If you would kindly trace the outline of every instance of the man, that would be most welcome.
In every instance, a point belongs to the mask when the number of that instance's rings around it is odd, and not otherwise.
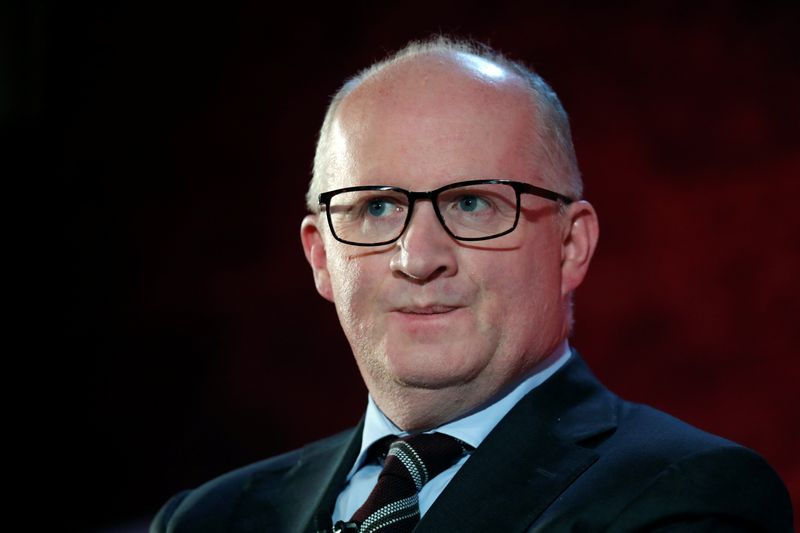
[[[302,221],[301,238],[319,294],[333,302],[370,394],[366,416],[353,430],[229,474],[170,500],[156,517],[151,531],[419,531],[510,531],[791,530],[791,509],[784,486],[767,464],[753,452],[700,431],[655,410],[620,400],[598,383],[569,343],[572,294],[585,277],[599,235],[594,207],[581,199],[581,183],[565,114],[555,94],[540,77],[490,51],[440,39],[410,46],[346,83],[333,100],[321,130],[308,197],[311,214]],[[452,453],[446,460],[433,453],[433,440]]]

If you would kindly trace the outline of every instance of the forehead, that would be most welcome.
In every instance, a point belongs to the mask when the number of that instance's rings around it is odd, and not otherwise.
[[[524,81],[515,74],[475,56],[434,54],[403,60],[387,67],[365,80],[344,98],[330,131],[330,176],[332,188],[367,183],[384,183],[417,187],[434,187],[457,179],[502,178],[525,179],[535,174],[537,146],[537,113],[532,93]]]

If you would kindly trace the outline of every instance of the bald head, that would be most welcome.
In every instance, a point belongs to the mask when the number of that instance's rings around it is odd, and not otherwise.
[[[324,174],[326,187],[332,189],[346,186],[362,175],[391,182],[403,175],[420,178],[438,176],[452,181],[502,177],[500,168],[508,159],[523,160],[528,164],[516,170],[516,177],[536,177],[541,143],[537,142],[534,124],[538,123],[537,110],[521,78],[490,63],[484,64],[472,56],[433,53],[402,60],[378,72],[352,90],[341,103],[329,131]],[[477,175],[481,171],[492,175]]]
[[[346,83],[332,100],[321,129],[314,162],[314,172],[307,195],[308,208],[313,212],[318,211],[317,196],[324,190],[334,188],[334,183],[343,178],[343,167],[340,129],[346,120],[351,133],[360,129],[367,131],[358,124],[383,120],[382,112],[388,109],[407,114],[409,123],[431,120],[442,120],[441,114],[428,111],[453,110],[453,128],[458,127],[458,113],[470,107],[486,114],[501,113],[509,119],[509,127],[522,128],[517,137],[526,144],[516,147],[530,154],[531,166],[526,173],[537,176],[541,183],[571,197],[578,198],[582,195],[582,185],[571,140],[568,119],[555,93],[537,74],[491,50],[466,43],[439,39],[431,41],[411,44],[393,56],[368,68]],[[452,129],[453,136],[442,140],[438,147],[443,151],[458,133],[459,129]],[[473,113],[472,120],[481,120]]]

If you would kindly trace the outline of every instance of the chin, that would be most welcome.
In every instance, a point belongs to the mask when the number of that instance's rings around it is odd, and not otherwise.
[[[457,376],[426,375],[418,373],[414,375],[392,375],[393,380],[399,385],[404,388],[409,388],[429,390],[439,390],[449,388],[463,384],[466,381]]]
[[[477,376],[484,365],[476,365],[476,360],[465,356],[464,352],[456,353],[448,353],[446,348],[431,351],[429,345],[422,349],[387,354],[384,363],[385,372],[396,383],[404,387],[409,387],[435,390],[462,385],[472,380]]]

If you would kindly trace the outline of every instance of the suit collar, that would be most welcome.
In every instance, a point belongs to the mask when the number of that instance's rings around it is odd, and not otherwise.
[[[464,532],[477,531],[514,531],[532,524],[551,502],[597,459],[597,453],[580,443],[612,431],[616,426],[615,397],[596,380],[580,357],[574,352],[572,360],[549,380],[523,398],[487,437],[456,475],[423,518],[416,530],[421,533],[447,530]]]
[[[331,527],[331,515],[337,497],[346,480],[347,472],[358,456],[364,421],[363,417],[359,424],[352,431],[344,444],[332,450],[316,451],[309,447],[305,449],[300,463],[287,477],[287,484],[295,486],[299,497],[292,497],[296,511],[292,511],[290,506],[281,510],[287,514],[287,521],[296,520],[296,528],[290,531],[307,532],[329,531]]]
[[[230,531],[263,531],[276,530],[294,533],[309,533],[331,529],[331,512],[348,470],[357,457],[363,424],[363,419],[354,429],[317,443],[302,448],[300,457],[278,484],[274,478],[263,479],[256,475],[250,479],[247,489],[243,491],[232,517]]]

